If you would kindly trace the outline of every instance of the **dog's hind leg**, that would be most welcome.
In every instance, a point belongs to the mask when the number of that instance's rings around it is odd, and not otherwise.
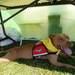
[[[13,60],[17,59],[17,57],[16,48],[11,48],[13,49],[10,49],[8,53],[5,55],[1,57],[0,58],[0,62],[9,62]]]

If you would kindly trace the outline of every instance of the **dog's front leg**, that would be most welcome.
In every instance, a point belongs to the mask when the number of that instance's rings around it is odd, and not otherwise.
[[[75,66],[73,66],[69,64],[62,63],[58,61],[58,56],[54,54],[49,55],[47,56],[50,63],[56,66],[61,67],[70,68],[75,69]]]
[[[11,48],[13,49],[10,49],[8,53],[5,55],[1,57],[0,58],[0,62],[9,62],[13,60],[17,59],[17,57],[16,48]]]

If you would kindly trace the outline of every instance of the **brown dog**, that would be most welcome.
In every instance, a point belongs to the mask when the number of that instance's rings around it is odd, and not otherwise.
[[[7,62],[20,58],[28,59],[32,59],[34,57],[42,56],[39,58],[43,57],[41,58],[46,57],[49,61],[49,62],[56,66],[62,67],[73,68],[75,69],[75,67],[71,65],[62,63],[58,61],[58,56],[61,52],[70,57],[74,57],[70,55],[72,54],[72,53],[70,49],[69,48],[70,44],[69,39],[69,37],[64,34],[54,34],[56,35],[52,35],[47,38],[46,39],[39,42],[35,43],[35,46],[32,42],[32,44],[27,44],[20,47],[15,47],[10,49],[8,53],[4,56],[0,58],[0,62],[3,62],[1,61]]]

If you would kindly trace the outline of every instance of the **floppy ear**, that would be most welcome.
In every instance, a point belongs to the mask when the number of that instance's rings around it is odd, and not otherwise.
[[[64,34],[56,34],[52,36],[52,40],[54,44],[57,48],[64,47],[68,47],[69,43],[68,45],[69,41],[69,37]]]
[[[69,40],[70,39],[68,35],[64,34],[63,35],[64,37]]]

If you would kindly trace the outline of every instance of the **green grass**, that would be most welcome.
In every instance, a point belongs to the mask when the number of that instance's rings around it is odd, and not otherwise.
[[[42,60],[32,60],[34,59],[29,60],[25,59],[27,60],[22,59],[18,59],[18,60],[12,62],[6,63],[0,63],[0,75],[75,75],[75,70],[73,69],[65,68],[61,68],[54,66],[50,64],[46,61]],[[75,60],[68,58],[64,58],[63,55],[59,57],[61,58],[59,59],[61,62],[70,64],[75,65]],[[6,54],[7,53],[4,53],[0,54],[0,56],[2,56]],[[75,56],[75,51],[73,53]]]
[[[75,75],[75,71],[72,69],[59,68],[49,64],[47,61],[41,60],[29,60],[25,59],[27,60],[21,59],[19,59],[13,62],[5,63],[0,63],[0,75]],[[64,60],[64,59],[62,56],[63,60],[59,60],[63,62],[69,62],[70,64],[74,64],[75,62],[75,61],[70,59],[65,61]]]

